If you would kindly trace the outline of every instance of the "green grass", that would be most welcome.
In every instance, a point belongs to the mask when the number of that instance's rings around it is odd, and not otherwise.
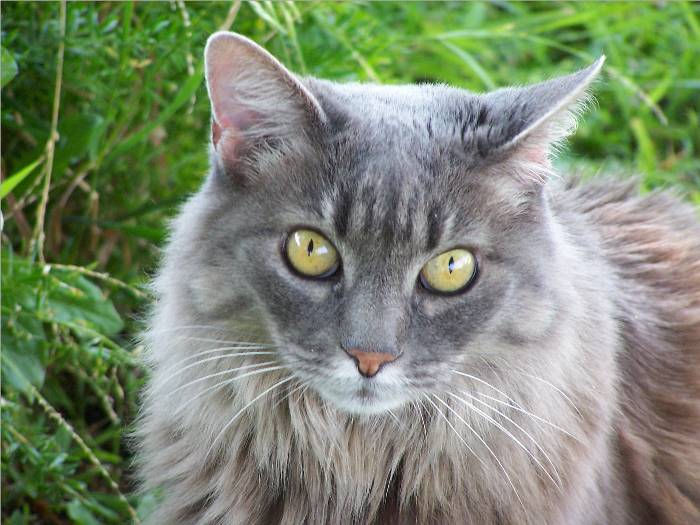
[[[2,235],[2,519],[8,523],[125,523],[148,506],[149,499],[134,496],[126,434],[135,417],[144,371],[138,363],[137,321],[150,303],[144,286],[156,266],[167,223],[181,201],[200,184],[207,169],[206,145],[209,132],[209,110],[202,78],[202,49],[208,34],[227,24],[262,43],[296,72],[339,80],[398,82],[441,81],[479,91],[510,84],[536,81],[585,66],[603,52],[608,56],[605,79],[597,85],[597,106],[588,114],[563,157],[561,166],[580,165],[590,170],[638,173],[645,188],[673,187],[700,205],[700,4],[680,3],[337,3],[125,3],[68,3],[63,24],[60,3],[2,3],[2,208],[6,223]]]

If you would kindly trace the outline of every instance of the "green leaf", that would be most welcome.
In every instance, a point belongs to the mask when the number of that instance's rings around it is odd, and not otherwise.
[[[7,383],[18,391],[23,393],[30,399],[32,399],[33,386],[38,389],[43,385],[45,377],[45,368],[38,355],[34,353],[22,351],[21,346],[11,339],[9,341],[7,336],[3,335],[3,349],[1,354],[2,372],[3,383]]]
[[[69,516],[73,521],[75,523],[79,525],[98,525],[101,523],[97,519],[80,500],[74,498],[67,506],[67,512]]]
[[[481,81],[487,89],[492,90],[496,88],[496,85],[485,69],[472,54],[448,41],[444,40],[440,42],[461,60],[467,67],[471,69],[474,73]]]
[[[204,70],[203,61],[196,66],[194,73],[183,84],[170,104],[163,109],[156,118],[121,142],[107,157],[105,161],[115,158],[117,158],[127,152],[137,144],[146,139],[151,132],[156,128],[166,122],[172,117],[176,115],[178,110],[187,103],[202,83]]]
[[[15,302],[20,296],[15,293],[17,272],[7,272],[5,268],[6,261],[13,258],[3,253],[2,334],[2,350],[1,355],[3,386],[7,385],[24,394],[31,400],[33,396],[33,387],[40,389],[44,383],[45,375],[45,367],[43,359],[47,345],[45,338],[42,324],[31,310],[25,310],[19,302]],[[28,297],[23,298],[27,301]]]
[[[28,518],[23,514],[22,510],[16,509],[12,514],[6,525],[24,525],[28,522]]]
[[[12,54],[2,46],[1,51],[1,61],[0,76],[1,78],[0,87],[4,87],[18,74],[18,66]]]
[[[104,129],[104,119],[100,115],[92,114],[76,114],[63,119],[61,121],[58,129],[60,138],[56,155],[56,161],[57,165],[67,165],[72,164],[88,156],[93,159],[96,155],[97,143]],[[60,173],[59,168],[53,171]]]
[[[123,323],[112,302],[105,295],[100,288],[78,272],[53,268],[49,265],[35,264],[14,255],[8,250],[2,251],[3,288],[2,300],[3,308],[3,323],[8,324],[7,312],[11,313],[11,320],[25,319],[21,321],[26,325],[28,317],[49,322],[55,322],[80,332],[82,326],[87,330],[79,335],[93,337],[92,332],[97,332],[106,337],[114,335],[122,329]],[[40,325],[24,329],[24,333],[44,336]]]
[[[123,323],[112,302],[105,298],[100,288],[78,273],[71,273],[64,270],[57,270],[51,269],[49,273],[58,279],[53,284],[47,302],[49,316],[58,323],[66,323],[90,328],[108,336],[118,333],[123,328]]]
[[[10,176],[0,184],[0,199],[4,198],[19,184],[29,175],[33,172],[33,170],[44,160],[43,156],[26,166]]]
[[[639,118],[633,118],[630,123],[631,128],[637,143],[637,159],[639,168],[648,174],[654,172],[657,164],[657,156],[654,144],[643,121]]]

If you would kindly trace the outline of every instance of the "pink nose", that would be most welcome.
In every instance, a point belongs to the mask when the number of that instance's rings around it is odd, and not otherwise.
[[[355,359],[359,372],[366,377],[372,377],[377,374],[381,366],[385,363],[392,362],[397,359],[398,356],[387,353],[363,351],[359,349],[354,348],[347,350],[347,353]]]

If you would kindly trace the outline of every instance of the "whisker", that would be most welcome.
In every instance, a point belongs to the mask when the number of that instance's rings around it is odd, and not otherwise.
[[[467,448],[472,454],[482,465],[485,469],[489,469],[488,468],[484,461],[480,457],[471,447],[468,443],[456,429],[449,420],[446,416],[427,394],[422,394],[425,398],[435,409],[438,414],[444,419],[447,424],[458,438]]]
[[[451,368],[451,372],[469,378],[478,382],[494,390],[504,396],[508,400],[516,406],[520,406],[516,401],[507,394],[501,390],[500,390],[486,381],[476,376],[463,372],[452,369]]]
[[[427,438],[427,428],[424,417],[423,413],[424,407],[422,400],[423,399],[419,399],[410,403],[414,408],[418,414],[420,418],[425,438]]]
[[[143,332],[147,335],[151,334],[155,335],[166,334],[182,331],[191,330],[206,330],[212,332],[219,332],[241,334],[241,330],[240,329],[228,327],[211,325],[181,325],[175,327],[165,328],[154,330],[150,330]],[[249,332],[248,335],[256,337],[260,334],[254,334]]]
[[[226,346],[209,349],[194,353],[174,363],[166,368],[162,373],[166,373],[173,369],[177,368],[181,364],[201,356],[210,354],[222,351],[235,350],[266,350],[266,347],[260,346],[237,346]]]
[[[516,443],[520,448],[526,452],[529,456],[540,468],[556,487],[560,489],[561,488],[548,471],[542,464],[523,443],[514,436],[511,432],[489,415],[477,407],[455,394],[448,392],[444,392],[461,402],[471,410],[475,411],[478,414],[494,425]]]
[[[216,436],[204,457],[202,464],[207,464],[207,459],[214,448],[219,439],[223,436],[226,431],[246,409],[258,400],[271,391],[295,378],[292,375],[276,383],[262,392],[241,408],[229,421]]]
[[[465,391],[461,391],[466,395],[475,401],[489,408],[511,423],[529,438],[550,464],[559,482],[560,487],[563,487],[563,483],[555,465],[546,452],[539,444],[536,439],[532,436],[521,426],[508,416],[494,407],[472,395]]]
[[[275,403],[271,406],[273,408],[277,407],[286,397],[289,393],[292,385],[288,384],[286,386],[287,388],[277,392],[276,393],[272,400]]]
[[[432,395],[439,401],[461,421],[462,421],[477,438],[484,445],[500,467],[513,490],[523,509],[525,509],[525,507],[516,488],[506,470],[501,462],[491,448],[481,436],[470,426],[468,422],[438,396],[434,394]]]
[[[302,396],[306,394],[306,393],[310,387],[310,385],[309,384],[305,384],[304,387],[301,392],[297,395],[297,400],[295,401],[299,402],[300,401]]]
[[[273,405],[273,408],[275,408],[286,400],[291,398],[291,396],[293,393],[298,391],[307,386],[303,383],[299,383],[296,387],[290,389],[289,388],[287,393]]]
[[[180,414],[188,405],[212,391],[219,389],[227,385],[232,384],[239,379],[255,375],[262,373],[269,372],[285,368],[284,366],[275,366],[265,369],[260,369],[232,378],[224,380],[206,388],[189,399],[176,409],[176,414]],[[265,364],[271,364],[270,362]]]
[[[494,401],[498,403],[509,407],[525,414],[532,418],[542,422],[563,433],[582,444],[581,439],[555,424],[522,408],[503,401],[492,396],[478,392],[475,392],[479,395],[485,397]]]
[[[185,336],[178,339],[184,340],[200,342],[209,342],[226,344],[233,345],[242,345],[258,347],[269,348],[276,348],[280,346],[280,345],[257,342],[253,341],[235,341],[218,338],[208,337],[203,337]]]
[[[387,411],[391,418],[405,431],[407,430],[407,429],[404,423],[394,414],[392,410],[388,409],[387,410]]]
[[[157,388],[187,370],[193,367],[198,366],[204,363],[216,360],[233,357],[240,357],[262,355],[274,355],[274,352],[264,351],[259,352],[235,352],[206,358],[197,361],[181,368],[176,371],[160,382]],[[172,368],[171,366],[168,370]]]
[[[566,393],[556,386],[550,382],[542,378],[535,375],[520,371],[519,373],[525,375],[541,382],[551,387],[563,396],[563,397],[574,409],[577,413],[581,419],[583,419],[583,415],[575,404]]]
[[[343,458],[343,453],[341,448],[341,444],[338,440],[338,432],[333,432],[332,436],[328,436],[328,442],[329,446],[322,468],[323,472],[329,472],[334,459],[334,451],[337,451],[336,458]],[[323,397],[319,397],[324,412],[325,412],[327,419],[331,419],[334,417],[335,411],[331,410],[328,403]],[[349,418],[352,426],[355,422],[354,415],[350,414]],[[344,426],[347,428],[347,418]]]
[[[154,330],[150,330],[145,333],[150,334],[157,334],[170,333],[185,330],[200,329],[204,330],[204,329],[212,331],[233,331],[232,329],[211,325],[183,325],[175,327]]]
[[[182,385],[171,392],[172,395],[183,389],[203,381],[205,381],[213,377],[222,376],[220,375],[228,374],[242,370],[253,368],[258,368],[272,364],[274,362],[266,362],[262,363],[258,363],[244,366],[233,369],[229,369],[211,374],[194,380]],[[245,377],[251,373],[247,373],[236,377]]]

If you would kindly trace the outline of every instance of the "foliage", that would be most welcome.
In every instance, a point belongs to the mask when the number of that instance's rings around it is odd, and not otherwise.
[[[598,107],[587,116],[561,163],[584,165],[593,171],[640,172],[644,187],[673,186],[700,204],[699,111],[700,3],[406,3],[176,3],[71,3],[66,6],[64,39],[60,3],[2,3],[2,206],[6,224],[2,236],[2,517],[8,523],[123,523],[148,504],[148,498],[137,496],[129,472],[131,454],[126,436],[136,414],[138,392],[146,375],[138,360],[137,322],[149,304],[144,284],[154,269],[167,222],[184,198],[199,185],[206,170],[209,110],[202,78],[201,52],[208,34],[227,25],[261,42],[297,72],[340,80],[396,82],[441,81],[479,91],[514,83],[525,83],[582,67],[604,52],[608,55],[607,78],[597,86]]]

